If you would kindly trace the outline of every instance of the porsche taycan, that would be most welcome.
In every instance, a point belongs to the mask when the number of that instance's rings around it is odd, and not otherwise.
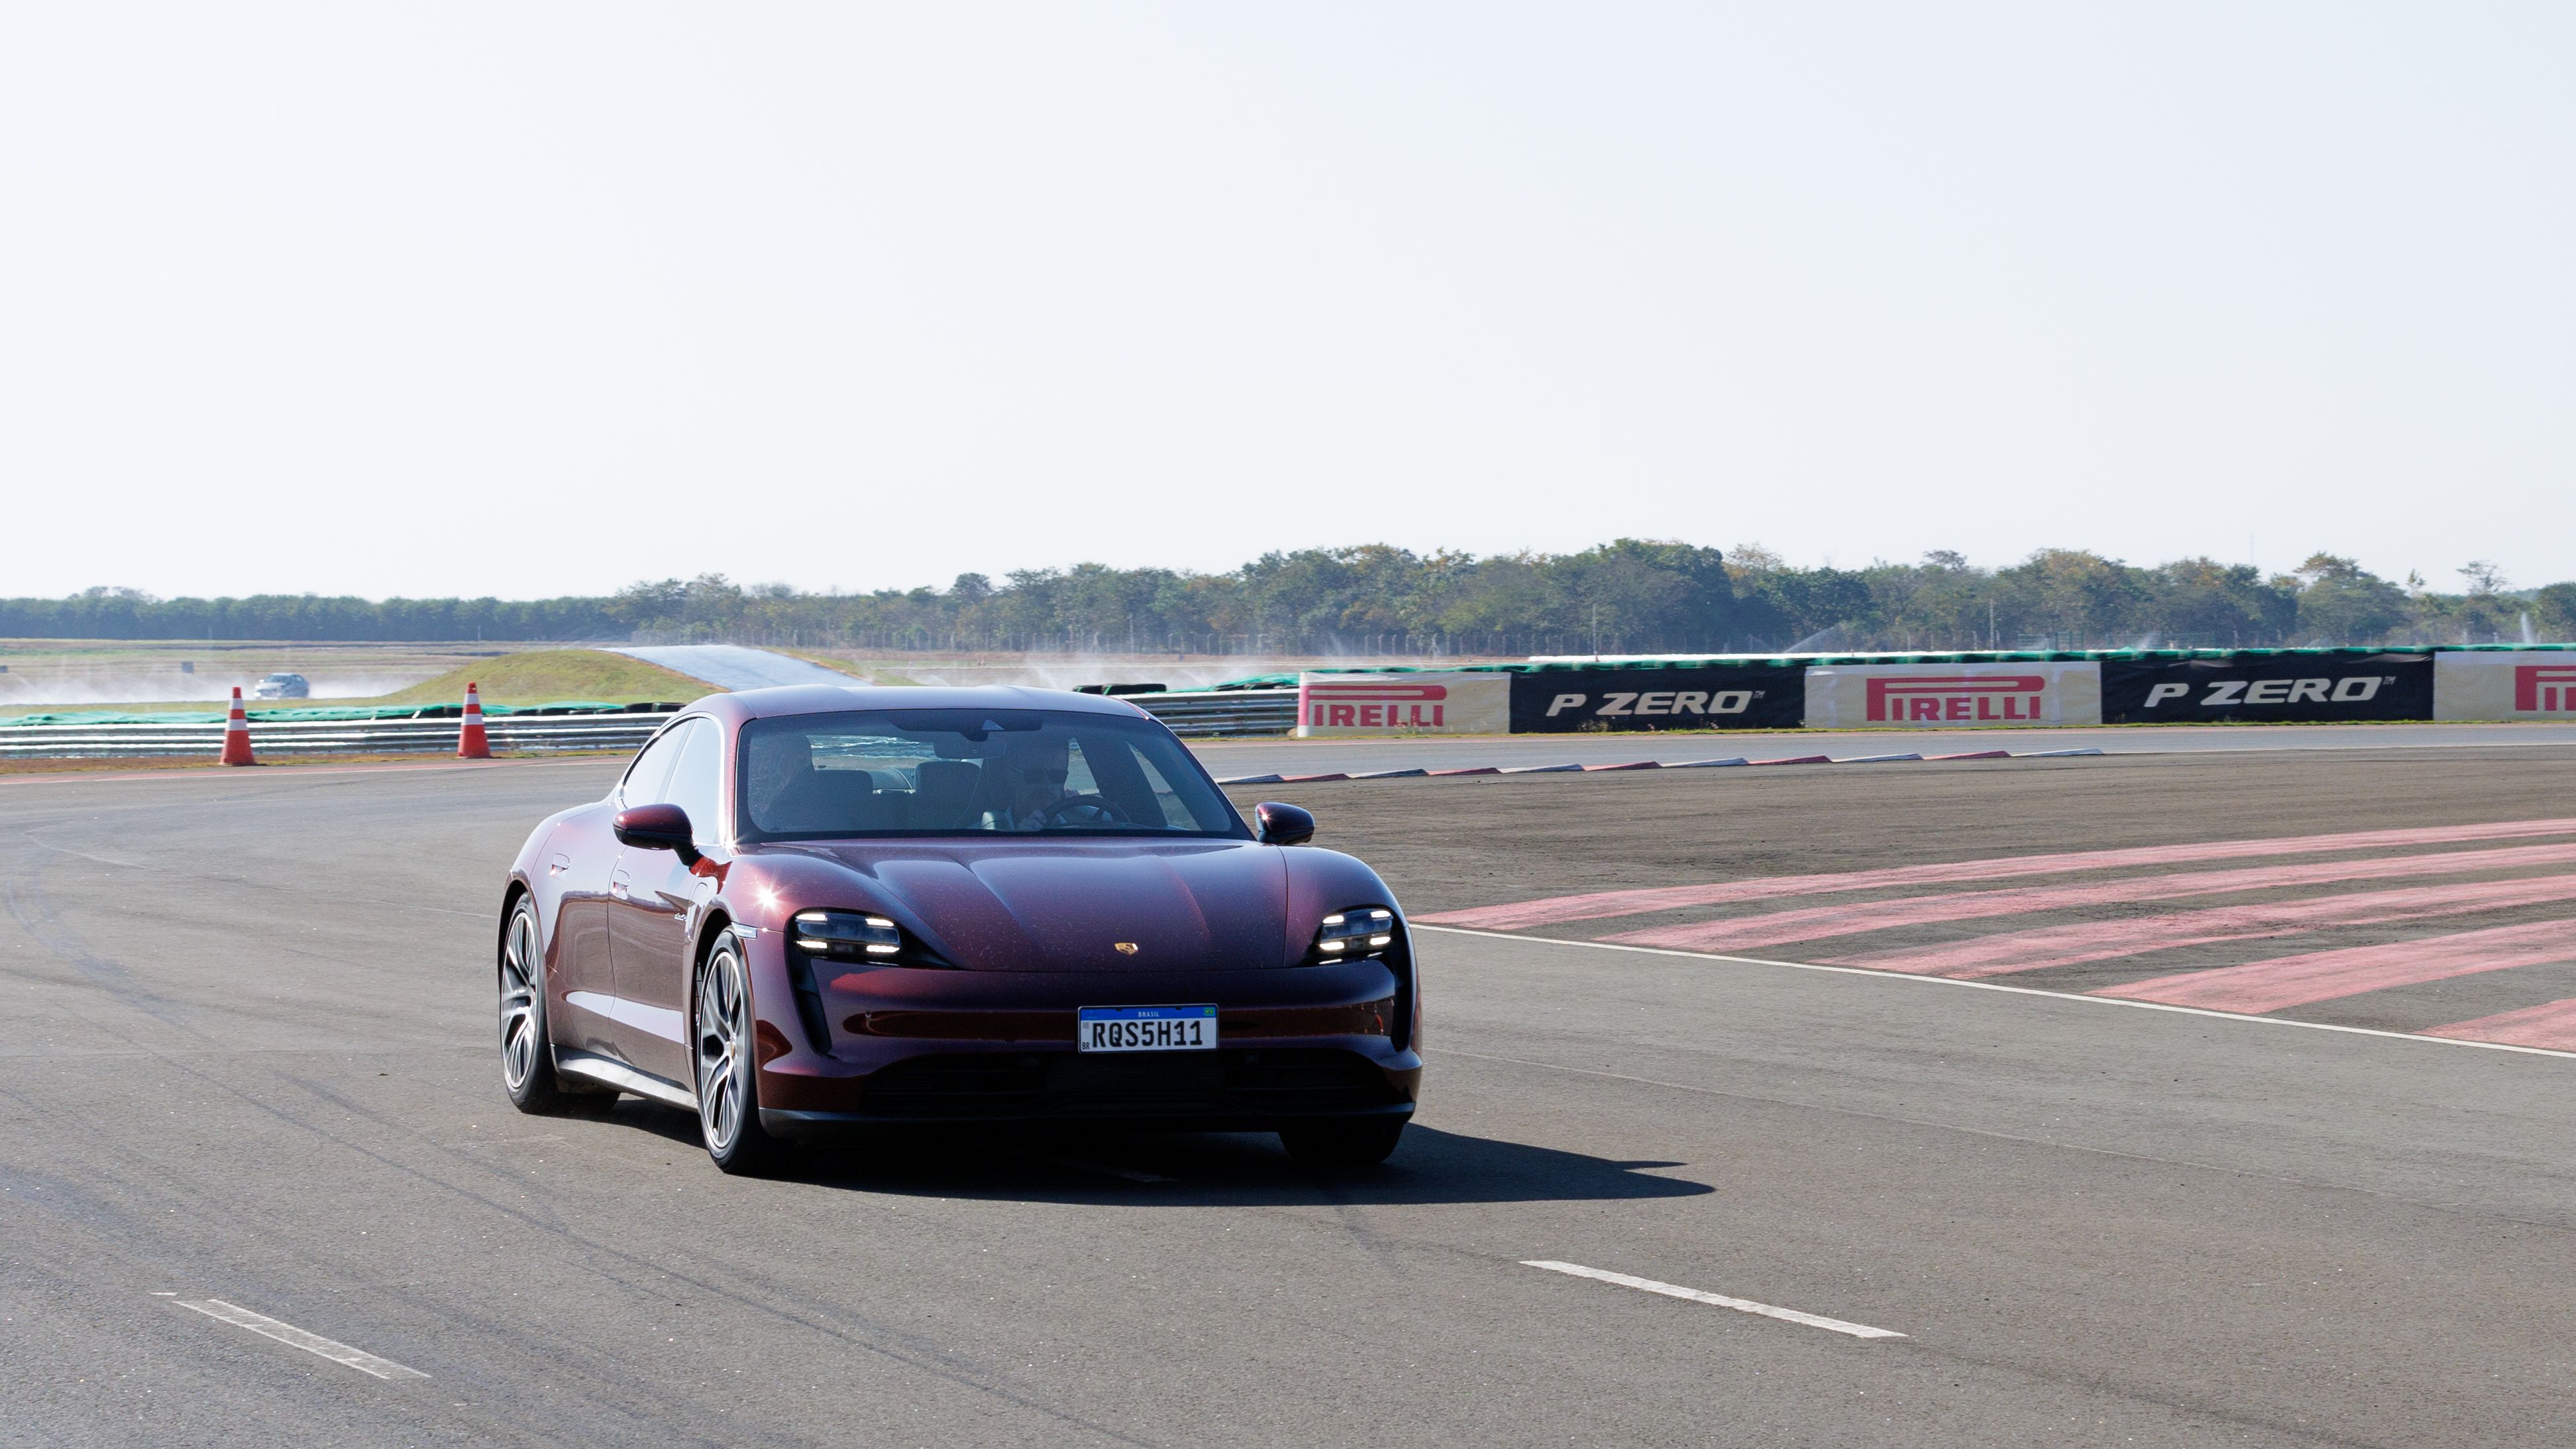
[[[540,822],[513,863],[501,904],[497,972],[503,1085],[521,1110],[554,1111],[625,1092],[692,1110],[718,1167],[754,1171],[790,1141],[899,1125],[1095,1121],[1187,1130],[1276,1132],[1291,1155],[1320,1166],[1374,1165],[1394,1150],[1419,1095],[1421,992],[1403,914],[1383,881],[1357,858],[1312,846],[1313,817],[1289,804],[1261,804],[1248,824],[1169,729],[1124,700],[1046,690],[813,687],[713,695],[682,710],[642,748],[608,796]]]

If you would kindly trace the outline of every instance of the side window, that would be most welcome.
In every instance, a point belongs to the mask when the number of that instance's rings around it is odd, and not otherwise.
[[[718,840],[725,833],[719,818],[720,761],[723,732],[720,726],[710,720],[693,725],[664,793],[665,800],[682,808],[690,819],[695,839],[702,844]]]
[[[693,721],[665,732],[648,745],[627,773],[618,793],[621,806],[628,808],[666,801],[665,786],[687,737],[700,729]]]

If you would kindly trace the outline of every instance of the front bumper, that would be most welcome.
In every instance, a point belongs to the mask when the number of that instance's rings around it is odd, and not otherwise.
[[[811,982],[805,1008],[765,1031],[759,1086],[762,1125],[779,1135],[806,1135],[871,1124],[943,1122],[1113,1121],[1195,1130],[1263,1130],[1326,1118],[1408,1116],[1418,1097],[1422,1061],[1412,1046],[1412,987],[1405,963],[1370,960],[1275,970],[1176,972],[1012,973],[877,967]],[[1082,1053],[1075,1049],[1075,1015],[1082,1006],[1203,1004],[1218,1006],[1218,1049],[1186,1052]],[[775,959],[779,986],[794,989],[782,950]]]

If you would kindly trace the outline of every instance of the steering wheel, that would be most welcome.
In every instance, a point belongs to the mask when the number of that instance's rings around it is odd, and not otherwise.
[[[1033,818],[1041,825],[1078,825],[1085,824],[1132,823],[1130,817],[1116,805],[1097,795],[1072,795],[1051,803],[1034,812]]]

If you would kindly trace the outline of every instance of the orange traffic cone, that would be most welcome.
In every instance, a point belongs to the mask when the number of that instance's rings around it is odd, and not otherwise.
[[[248,766],[256,763],[252,750],[240,687],[234,686],[232,692],[220,762],[223,766]]]
[[[492,759],[476,683],[468,683],[463,710],[463,720],[457,756],[466,759]]]

